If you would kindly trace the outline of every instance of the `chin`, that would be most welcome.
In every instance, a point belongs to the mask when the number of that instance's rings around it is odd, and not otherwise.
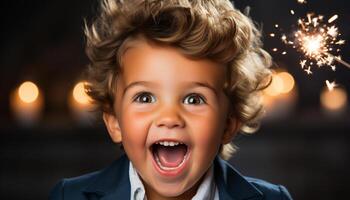
[[[181,195],[187,191],[183,189],[175,189],[175,187],[174,186],[170,187],[162,187],[162,189],[160,185],[159,189],[160,189],[157,193],[165,197],[177,197]]]
[[[162,182],[164,183],[158,183],[154,185],[153,189],[160,195],[164,197],[170,198],[171,197],[179,197],[190,191],[194,186],[189,185],[184,182],[180,183],[166,183]],[[189,193],[188,195],[190,195]],[[187,194],[186,195],[187,197]]]

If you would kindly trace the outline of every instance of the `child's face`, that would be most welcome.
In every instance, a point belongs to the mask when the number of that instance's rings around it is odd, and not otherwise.
[[[228,108],[228,100],[223,91],[223,86],[225,79],[225,67],[208,60],[192,60],[185,57],[174,48],[170,47],[152,45],[140,40],[136,45],[126,51],[122,58],[123,66],[123,72],[118,78],[116,97],[114,108],[116,116],[104,114],[104,119],[111,136],[115,142],[121,141],[128,157],[131,161],[142,179],[148,196],[177,197],[191,196],[195,193],[201,178],[211,165],[218,152],[220,145],[228,142],[232,139],[235,126],[235,121],[226,119]],[[161,142],[175,142],[174,146],[166,146],[156,143]]]

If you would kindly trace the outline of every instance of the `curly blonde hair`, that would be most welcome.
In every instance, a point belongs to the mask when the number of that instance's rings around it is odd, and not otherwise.
[[[262,49],[261,35],[251,19],[235,8],[229,0],[103,0],[100,14],[90,26],[86,25],[85,32],[87,40],[86,51],[90,61],[87,71],[87,78],[86,91],[102,112],[113,113],[113,105],[115,94],[116,80],[121,71],[121,57],[124,53],[126,44],[135,39],[136,35],[141,35],[148,40],[156,43],[168,45],[175,47],[182,53],[195,59],[206,58],[225,65],[228,69],[225,92],[231,102],[230,116],[238,119],[242,125],[240,130],[245,133],[254,132],[258,127],[260,117],[263,111],[260,99],[260,93],[269,83],[271,59],[269,54]],[[220,150],[221,156],[227,160],[236,150],[231,143],[222,146]]]

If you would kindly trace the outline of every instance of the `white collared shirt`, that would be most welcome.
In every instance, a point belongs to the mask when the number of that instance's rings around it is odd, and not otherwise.
[[[192,199],[193,200],[219,200],[218,190],[215,183],[214,178],[214,173],[213,164],[207,172],[195,195]],[[147,198],[145,194],[145,190],[143,184],[140,179],[139,176],[136,171],[131,162],[130,161],[129,170],[129,176],[131,187],[131,191],[130,200],[147,200]]]

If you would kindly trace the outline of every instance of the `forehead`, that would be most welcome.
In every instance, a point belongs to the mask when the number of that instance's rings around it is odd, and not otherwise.
[[[210,59],[192,59],[184,55],[176,48],[169,46],[153,44],[144,40],[141,40],[131,43],[121,58],[123,73],[122,75],[126,85],[134,81],[142,81],[159,82],[162,84],[186,83],[191,82],[207,83],[215,87],[222,87],[225,79],[226,68],[222,65],[209,60]]]

